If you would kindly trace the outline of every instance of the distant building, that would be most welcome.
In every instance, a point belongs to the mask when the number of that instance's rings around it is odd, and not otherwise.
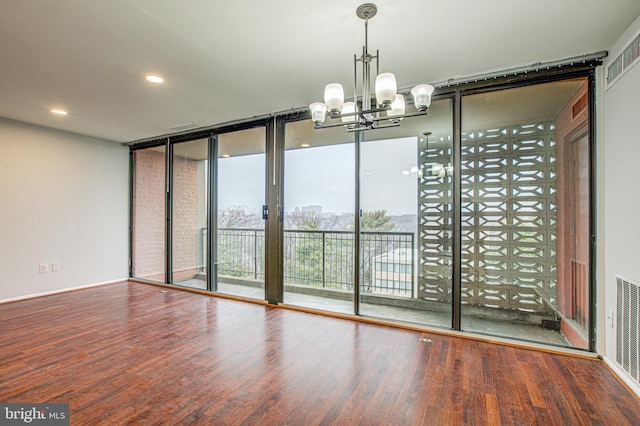
[[[415,274],[413,270],[413,265],[414,253],[412,248],[397,248],[377,256],[373,259],[372,270],[372,293],[377,294],[387,294],[410,297],[414,297],[414,280]]]

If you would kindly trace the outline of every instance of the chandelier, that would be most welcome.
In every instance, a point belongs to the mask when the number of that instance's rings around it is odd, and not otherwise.
[[[316,129],[341,126],[346,126],[348,131],[361,131],[398,126],[402,118],[425,115],[431,102],[431,96],[434,90],[432,85],[420,84],[412,88],[413,103],[417,111],[413,113],[405,113],[405,100],[403,95],[397,93],[397,85],[395,75],[389,72],[379,73],[379,50],[375,56],[368,53],[368,21],[376,15],[377,7],[370,3],[364,3],[357,8],[356,14],[359,18],[364,20],[365,34],[365,41],[360,58],[354,55],[354,91],[353,102],[344,102],[345,96],[343,86],[338,83],[331,83],[326,85],[324,93],[324,102],[316,102],[309,105],[312,120]],[[376,105],[372,106],[371,83],[371,66],[374,59],[376,60],[376,76],[374,89]],[[362,86],[362,95],[360,101],[357,96],[358,80],[358,63],[361,64]],[[333,119],[341,118],[341,122],[330,124],[323,124],[327,116]]]

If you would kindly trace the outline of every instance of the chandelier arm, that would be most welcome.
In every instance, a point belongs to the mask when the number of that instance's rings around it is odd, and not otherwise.
[[[376,53],[376,76],[379,75],[380,75],[379,64],[379,51],[377,48]],[[380,115],[378,111],[376,114],[376,118],[379,118]],[[377,104],[377,99],[376,102]],[[374,89],[375,91],[375,88]]]
[[[382,112],[387,111],[391,109],[391,105],[384,105],[379,108],[376,108],[367,110],[359,111],[344,113],[328,113],[328,116],[333,119],[345,117],[359,116],[364,119],[366,114],[370,114]],[[383,117],[380,119],[384,119],[387,117]]]
[[[361,132],[364,131],[368,130],[372,130],[375,128],[369,125],[367,126],[360,126],[356,127],[346,128],[347,133]]]
[[[385,120],[396,121],[403,118],[407,118],[426,115],[429,114],[427,110],[423,111],[420,111],[412,113],[407,113],[405,114],[388,117],[382,117],[373,119],[374,122],[384,121]]]
[[[357,110],[358,101],[357,96],[357,56],[358,55],[354,54],[354,81],[353,79],[354,84],[353,88],[354,96],[354,101],[355,109]]]
[[[382,125],[373,123],[372,124],[347,126],[346,131],[350,133],[371,130],[383,129],[395,127],[399,127],[401,123],[397,122],[391,122],[393,123],[383,124]],[[338,127],[343,126],[342,124],[336,123],[334,124],[322,125],[322,124],[314,126],[316,129],[320,129]]]
[[[369,62],[368,53],[365,46],[363,46],[362,58],[361,63],[362,61],[362,109],[365,110],[371,109],[370,90],[369,86],[370,82],[369,75]]]
[[[349,127],[345,130],[349,133],[366,131],[367,130],[373,130],[390,128],[395,127],[399,127],[401,123],[397,122],[394,122],[394,123],[382,125],[378,125],[374,124],[364,125]]]
[[[370,130],[385,129],[385,128],[398,127],[400,126],[400,122],[399,121],[395,121],[389,124],[377,124],[375,123],[370,126]]]
[[[320,129],[338,127],[342,127],[346,125],[343,123],[335,123],[329,124],[315,123],[314,126],[315,129]]]

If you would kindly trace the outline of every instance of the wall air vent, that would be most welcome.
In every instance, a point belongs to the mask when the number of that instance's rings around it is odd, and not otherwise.
[[[616,350],[616,361],[631,377],[636,383],[640,383],[639,353],[640,339],[639,341],[640,321],[640,283],[616,275],[617,289],[617,311]]]
[[[623,68],[628,68],[640,55],[640,35],[634,39],[626,48],[623,53]]]
[[[623,69],[623,59],[621,54],[616,59],[608,68],[607,82],[609,85],[622,73]]]
[[[637,34],[633,39],[615,59],[612,63],[610,63],[607,69],[607,87],[609,87],[623,75],[629,69],[639,61],[640,55],[640,34]]]

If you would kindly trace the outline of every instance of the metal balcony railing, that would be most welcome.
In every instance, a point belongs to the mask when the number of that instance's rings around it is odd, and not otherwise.
[[[284,261],[284,284],[291,284],[343,290],[353,290],[354,253],[354,232],[348,231],[297,230],[285,230],[283,243]],[[387,294],[411,297],[415,296],[415,265],[414,234],[409,232],[382,232],[366,231],[361,234],[361,291],[367,293]],[[264,229],[233,228],[218,228],[217,250],[218,275],[260,280],[264,278]],[[202,230],[203,254],[206,241],[206,230]]]

